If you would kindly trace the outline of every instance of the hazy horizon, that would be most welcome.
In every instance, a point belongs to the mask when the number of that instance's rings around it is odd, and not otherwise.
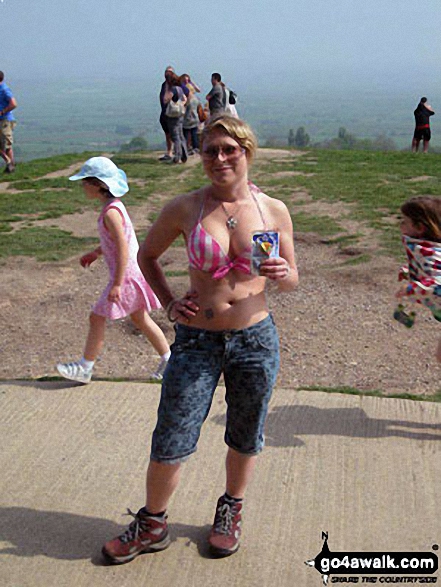
[[[143,78],[120,80],[97,78],[61,80],[14,80],[13,88],[19,104],[16,113],[18,122],[15,132],[17,157],[22,160],[62,153],[84,151],[117,151],[120,145],[137,135],[147,138],[149,148],[162,149],[164,145],[164,136],[159,123],[159,88],[146,84]],[[340,127],[344,127],[358,138],[374,138],[380,135],[389,136],[396,144],[397,148],[409,147],[414,125],[413,112],[420,95],[374,87],[370,84],[351,88],[336,87],[320,91],[306,91],[307,85],[292,86],[287,95],[278,93],[269,83],[256,92],[245,83],[234,87],[239,96],[237,107],[240,115],[251,124],[257,134],[260,144],[287,144],[289,130],[304,126],[314,144],[335,137]],[[435,114],[432,124],[433,133],[432,148],[441,144],[441,120]],[[436,109],[436,97],[435,93],[428,96]],[[440,83],[436,95],[441,97]]]
[[[283,92],[283,81],[295,77],[340,83],[371,78],[374,84],[407,86],[423,89],[441,73],[441,39],[438,33],[441,23],[441,7],[438,0],[428,0],[421,6],[410,0],[371,0],[367,3],[355,0],[321,0],[314,2],[273,0],[270,6],[254,0],[244,0],[240,3],[224,0],[221,5],[210,6],[203,0],[189,0],[185,2],[129,0],[78,0],[71,2],[60,0],[1,0],[0,5],[0,21],[2,25],[2,45],[10,50],[3,51],[0,67],[9,79],[30,79],[87,76],[122,79],[139,75],[157,86],[167,65],[172,64],[179,73],[190,72],[200,83],[208,84],[211,71],[220,71],[230,84],[277,82]]]
[[[355,0],[324,0],[308,3],[297,0],[273,0],[270,6],[254,0],[237,3],[230,0],[211,6],[202,0],[189,0],[185,2],[129,0],[37,0],[0,0],[3,51],[0,67],[17,100],[17,143],[31,136],[36,150],[57,127],[57,140],[66,140],[60,129],[64,123],[67,142],[73,134],[83,132],[86,127],[97,128],[98,138],[91,135],[86,141],[98,144],[115,124],[128,124],[136,134],[147,133],[150,145],[164,140],[158,122],[159,109],[158,95],[165,67],[171,63],[179,74],[189,73],[202,89],[202,98],[210,90],[210,74],[216,70],[239,95],[238,112],[252,123],[261,137],[286,135],[289,128],[304,124],[315,140],[334,135],[340,124],[361,137],[395,133],[403,143],[412,132],[413,110],[421,96],[426,95],[437,113],[441,103],[441,50],[441,6],[438,0],[428,0],[420,7],[410,0],[372,0],[368,3]],[[438,121],[433,117],[434,141],[436,145]]]

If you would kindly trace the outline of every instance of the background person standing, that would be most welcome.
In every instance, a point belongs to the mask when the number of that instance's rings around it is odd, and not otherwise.
[[[16,123],[12,111],[17,107],[17,103],[9,87],[4,82],[4,73],[0,70],[0,155],[4,160],[6,164],[4,172],[7,173],[12,173],[15,169],[15,163],[12,145],[13,145],[13,130]]]
[[[166,104],[165,117],[173,146],[173,157],[171,162],[175,164],[186,162],[188,157],[187,143],[183,131],[183,123],[187,99],[183,89],[180,83],[180,79],[177,75],[173,73],[170,79],[171,86],[171,90],[165,93],[164,100]],[[178,108],[174,111],[168,110],[173,102]]]
[[[172,85],[171,81],[174,75],[174,70],[172,66],[168,66],[165,71],[164,75],[165,81],[162,83],[159,97],[161,106],[160,123],[165,135],[166,143],[166,153],[160,157],[159,161],[172,161],[172,142],[165,112],[167,105],[164,99],[167,93],[171,91]]]
[[[226,102],[226,94],[224,86],[222,82],[221,75],[218,73],[213,73],[211,77],[212,88],[205,98],[209,101],[210,116],[212,117],[223,114],[225,112]]]
[[[184,136],[187,142],[188,151],[188,155],[192,155],[199,152],[199,143],[198,130],[200,122],[199,115],[199,111],[202,106],[193,89],[190,89],[186,105],[186,109],[183,121],[183,128]]]
[[[430,121],[430,116],[434,115],[435,113],[431,106],[427,102],[427,98],[423,96],[414,112],[415,120],[415,129],[412,144],[412,152],[418,152],[420,141],[423,140],[423,151],[425,154],[428,150],[429,142],[431,138]]]

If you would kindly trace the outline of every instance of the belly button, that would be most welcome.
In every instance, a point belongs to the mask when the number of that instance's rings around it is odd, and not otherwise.
[[[231,306],[233,306],[235,302],[233,301],[227,301],[227,303]]]

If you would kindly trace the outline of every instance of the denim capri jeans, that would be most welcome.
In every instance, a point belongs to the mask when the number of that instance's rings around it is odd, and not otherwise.
[[[272,316],[270,315],[260,322],[242,330],[230,330],[214,331],[196,328],[180,324],[176,325],[176,338],[171,347],[171,355],[164,374],[157,423],[152,439],[151,460],[171,464],[185,461],[196,450],[201,428],[209,413],[214,393],[223,372],[226,389],[225,397],[227,406],[225,440],[227,445],[240,453],[252,456],[258,454],[262,450],[264,443],[263,431],[269,403],[280,364],[278,335]]]

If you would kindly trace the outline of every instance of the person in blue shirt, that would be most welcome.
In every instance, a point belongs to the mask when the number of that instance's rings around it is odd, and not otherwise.
[[[9,87],[4,82],[4,73],[0,70],[0,155],[4,160],[6,164],[5,173],[12,173],[15,169],[15,163],[13,151],[13,131],[15,124],[15,119],[11,111],[17,107],[17,103]]]

